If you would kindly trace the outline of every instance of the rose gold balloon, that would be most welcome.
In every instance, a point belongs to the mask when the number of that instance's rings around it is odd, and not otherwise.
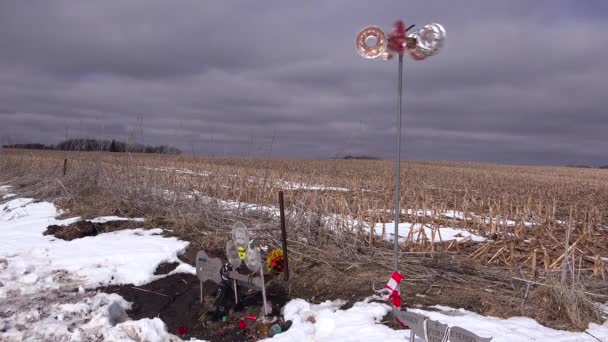
[[[387,52],[387,45],[388,43],[386,35],[379,27],[375,26],[367,26],[360,31],[356,37],[356,44],[357,50],[360,55],[365,58],[372,59],[380,57],[383,59],[390,59],[389,55]],[[375,38],[375,45],[372,46],[368,45],[368,38]]]

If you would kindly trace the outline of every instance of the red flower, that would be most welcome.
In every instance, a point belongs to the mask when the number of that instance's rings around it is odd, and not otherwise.
[[[187,328],[185,326],[181,326],[176,330],[178,330],[178,334],[181,336],[183,336],[187,334]]]
[[[239,329],[243,330],[247,328],[247,324],[244,320],[240,320],[238,323],[238,325]]]

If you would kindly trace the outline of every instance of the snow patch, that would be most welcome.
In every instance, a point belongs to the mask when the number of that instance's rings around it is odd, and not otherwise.
[[[277,187],[287,190],[296,190],[300,189],[304,190],[321,191],[340,191],[343,192],[351,190],[347,188],[322,185],[308,184],[299,182],[283,181],[282,180],[274,183]],[[169,172],[206,177],[213,175],[213,172],[207,171],[203,171],[197,172],[186,168],[164,167],[160,167],[156,168],[152,167],[143,167],[145,170],[161,172]],[[262,179],[254,177],[247,177],[247,181],[251,183],[263,183]],[[228,174],[227,176],[235,178],[241,176],[234,174]]]
[[[341,187],[336,187],[324,185],[312,185],[304,183],[284,181],[281,181],[276,184],[280,187],[287,190],[296,190],[300,189],[304,190],[323,191],[338,191],[343,192],[350,191],[350,189]]]
[[[130,309],[131,305],[120,296],[116,294],[96,293],[90,293],[86,295],[70,293],[56,294],[46,296],[27,297],[27,302],[16,312],[0,311],[6,316],[0,322],[4,329],[0,337],[1,341],[139,341],[182,341],[178,337],[167,332],[165,324],[158,318],[134,321],[128,320],[122,323],[114,322],[110,308],[115,307],[122,311]]]
[[[292,320],[293,324],[289,330],[273,337],[272,341],[359,341],[408,341],[410,336],[410,330],[393,330],[379,323],[391,311],[391,307],[385,304],[372,302],[368,300],[356,303],[348,310],[339,310],[344,301],[329,301],[319,304],[311,304],[302,299],[293,299],[283,308],[285,319]],[[504,319],[483,316],[463,309],[455,309],[443,306],[433,306],[437,311],[414,309],[409,310],[426,316],[433,320],[452,326],[459,326],[483,337],[493,337],[492,342],[508,342],[512,341],[537,342],[598,342],[590,334],[603,341],[608,341],[608,327],[591,323],[586,332],[573,332],[551,329],[541,325],[533,319],[522,317],[515,317]],[[422,342],[424,337],[418,336],[416,342]]]
[[[12,200],[0,205],[0,332],[0,341],[80,341],[87,340],[182,341],[175,336],[168,333],[164,324],[159,318],[119,323],[111,320],[109,307],[113,304],[114,312],[128,309],[130,304],[116,294],[95,293],[84,289],[111,284],[129,284],[140,285],[164,277],[153,274],[157,266],[164,262],[177,262],[181,264],[172,273],[182,272],[195,273],[195,268],[183,263],[176,257],[188,247],[188,242],[160,236],[162,229],[136,229],[119,231],[68,241],[42,235],[48,225],[64,225],[78,221],[79,217],[61,220],[55,218],[60,212],[53,204],[25,198]],[[103,222],[126,219],[116,217],[102,217],[91,221]]]
[[[149,167],[145,167],[143,168],[150,171],[169,172],[173,172],[179,174],[185,174],[198,176],[202,176],[206,177],[211,175],[212,173],[207,171],[197,172],[185,168],[181,169],[172,167],[165,167],[155,168]]]
[[[462,229],[447,227],[440,227],[434,229],[428,225],[408,223],[406,222],[398,224],[398,238],[400,242],[405,242],[411,234],[411,240],[417,243],[419,243],[425,240],[437,243],[449,241],[455,241],[460,242],[465,241],[482,242],[487,240],[483,237]],[[386,236],[384,238],[390,241],[394,241],[394,222],[389,222],[387,223],[377,223],[374,227],[374,234],[381,236],[384,227]]]
[[[384,325],[380,324],[381,320],[392,309],[388,305],[379,303],[357,302],[350,309],[344,310],[339,309],[345,301],[329,301],[319,304],[311,304],[302,299],[295,299],[286,304],[283,310],[285,319],[294,322],[289,330],[273,337],[272,341],[405,341],[410,332],[403,330],[394,330]]]
[[[552,329],[543,326],[533,319],[524,317],[513,317],[505,319],[484,316],[462,309],[455,309],[443,306],[433,306],[440,312],[415,309],[411,309],[411,311],[422,314],[432,319],[451,326],[459,326],[483,337],[493,337],[492,342],[522,341],[573,342],[596,342],[598,341],[586,333],[592,334],[603,341],[608,340],[608,327],[592,323],[589,326],[587,333],[583,332],[572,332]]]
[[[15,194],[11,193],[10,194],[11,186],[4,185],[0,185],[0,199],[4,200],[12,198],[16,196]]]
[[[490,224],[492,221],[496,224],[502,226],[507,226],[511,227],[516,226],[518,222],[513,220],[496,218],[492,219],[488,216],[484,216],[470,212],[465,213],[461,211],[453,210],[434,211],[432,210],[423,210],[403,209],[400,211],[402,215],[408,215],[418,217],[430,217],[441,216],[447,218],[455,219],[463,221],[471,221],[481,219],[486,224]],[[532,222],[524,221],[523,224],[527,227],[532,227],[539,224]],[[383,212],[394,213],[394,210],[386,210]],[[369,212],[377,212],[377,209],[373,209]]]
[[[6,258],[7,266],[0,275],[0,280],[7,285],[0,289],[0,293],[14,290],[23,293],[31,293],[43,288],[53,288],[64,285],[62,281],[57,282],[56,274],[61,271],[67,271],[70,279],[69,284],[75,279],[80,279],[84,288],[93,288],[104,285],[129,283],[140,285],[159,278],[152,274],[158,265],[164,262],[175,262],[182,263],[177,256],[187,249],[188,242],[160,236],[162,229],[140,229],[124,230],[68,241],[41,235],[47,226],[54,224],[64,224],[75,220],[58,220],[53,217],[57,214],[56,206],[45,202],[35,203],[30,199],[15,199],[0,206],[0,258]]]
[[[93,223],[106,223],[112,221],[130,221],[139,222],[143,222],[146,220],[143,218],[129,218],[114,216],[105,216],[101,217],[98,217],[91,220],[87,220]]]

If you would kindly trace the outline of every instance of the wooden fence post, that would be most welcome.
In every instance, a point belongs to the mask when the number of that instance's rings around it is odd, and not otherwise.
[[[287,281],[289,280],[288,255],[287,242],[287,236],[285,220],[284,197],[283,191],[279,191],[279,200],[280,216],[280,220],[282,240],[282,244],[284,264],[284,280]]]

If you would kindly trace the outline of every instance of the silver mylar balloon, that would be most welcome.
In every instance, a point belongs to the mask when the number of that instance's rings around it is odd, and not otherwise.
[[[233,267],[237,268],[241,265],[242,261],[238,254],[238,250],[236,245],[233,240],[229,240],[227,243],[226,248],[226,256],[228,260],[228,261]]]
[[[247,250],[247,256],[245,260],[245,264],[250,271],[254,272],[259,271],[260,269],[262,260],[261,259],[261,253],[259,249],[249,246]]]
[[[241,247],[246,248],[250,240],[249,235],[249,233],[245,224],[240,221],[239,221],[234,224],[231,234],[232,239],[237,247]]]
[[[443,26],[437,23],[433,23],[424,26],[416,32],[412,33],[408,36],[416,39],[415,51],[410,52],[422,57],[422,56],[427,57],[437,54],[443,45],[446,36],[446,32]],[[423,57],[418,59],[424,59]]]

